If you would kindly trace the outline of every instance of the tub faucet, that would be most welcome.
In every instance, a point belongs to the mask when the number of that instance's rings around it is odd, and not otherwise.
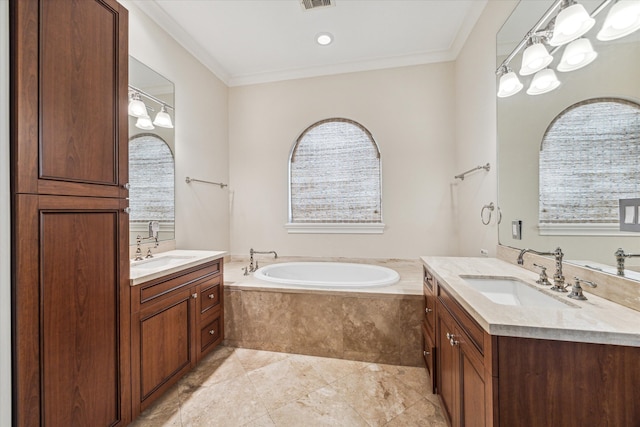
[[[640,254],[629,254],[624,252],[622,248],[618,248],[618,249],[614,254],[616,258],[617,264],[617,275],[622,276],[624,276],[625,262],[625,258],[636,257],[640,257]]]
[[[531,249],[522,249],[519,254],[517,260],[518,265],[524,265],[523,255],[528,252],[538,255],[547,256],[549,255],[554,256],[556,265],[556,271],[553,277],[554,286],[549,289],[560,292],[567,292],[565,283],[565,279],[563,275],[562,268],[563,253],[560,247],[558,247],[552,252],[541,252]]]
[[[252,247],[250,250],[250,263],[248,268],[248,272],[253,272],[257,270],[258,269],[258,265],[257,260],[254,267],[254,254],[273,254],[275,259],[279,258],[276,252],[277,251],[255,251]],[[245,270],[246,274],[247,270]]]

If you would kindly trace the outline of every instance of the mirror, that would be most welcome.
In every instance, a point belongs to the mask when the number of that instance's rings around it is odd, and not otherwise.
[[[567,262],[576,263],[615,274],[616,259],[614,253],[620,247],[627,253],[640,254],[640,234],[620,231],[617,222],[588,227],[582,224],[550,230],[540,220],[540,163],[543,138],[551,124],[567,109],[593,99],[622,99],[636,104],[640,103],[640,31],[617,40],[604,42],[597,40],[595,36],[600,29],[611,5],[596,16],[596,24],[585,35],[591,42],[598,55],[595,61],[583,68],[569,72],[555,72],[561,84],[556,90],[540,95],[528,95],[526,91],[533,77],[518,75],[525,88],[513,96],[497,99],[498,153],[498,203],[503,217],[499,227],[499,243],[520,249],[529,248],[548,252],[559,246],[564,251]],[[549,1],[521,1],[497,35],[497,66],[499,66],[554,2]],[[610,174],[605,173],[601,181],[616,187],[624,184],[615,176],[616,163],[607,157],[607,149],[601,149],[602,164],[610,168]],[[568,169],[580,169],[576,156],[571,157],[562,150],[557,154],[565,160],[564,172]],[[631,270],[640,270],[640,258],[628,258],[625,263],[629,278],[640,277]],[[589,120],[589,126],[596,132],[605,132],[613,123],[594,120]],[[580,1],[586,10],[591,14],[603,1]],[[520,52],[510,63],[511,68],[518,73],[523,58]],[[635,193],[632,197],[640,197],[640,173],[632,177]],[[556,70],[564,49],[560,47],[549,67]],[[513,221],[521,221],[521,239],[517,239],[517,224]],[[633,135],[636,146],[640,144],[640,135]],[[590,191],[575,196],[588,198]],[[578,138],[573,133],[570,138]]]
[[[158,240],[175,240],[174,213],[175,163],[174,158],[175,134],[173,126],[174,122],[174,87],[173,83],[130,55],[129,60],[129,99],[138,99],[142,101],[150,119],[146,124],[140,123],[138,118],[129,114],[129,170],[130,244],[135,245],[137,236],[150,237],[150,224],[157,222],[158,229]],[[158,113],[164,110],[171,120],[163,125],[152,124]]]

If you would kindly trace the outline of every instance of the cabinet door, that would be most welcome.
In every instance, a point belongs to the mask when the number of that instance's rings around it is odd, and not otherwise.
[[[12,18],[12,110],[14,114],[12,135],[15,157],[15,193],[31,193],[126,198],[128,148],[127,105],[128,58],[128,12],[115,0],[21,0],[10,2]]]
[[[459,348],[460,386],[461,389],[460,394],[461,425],[467,427],[484,427],[486,419],[486,401],[485,394],[484,365],[481,357],[472,343],[468,341],[466,334],[462,333],[454,338]]]
[[[20,195],[15,198],[15,220],[14,258],[16,265],[13,284],[14,306],[14,332],[15,416],[17,426],[105,426],[126,425],[130,419],[129,287],[128,242],[128,217],[122,212],[127,202],[119,199],[56,196]]]
[[[456,335],[455,321],[444,307],[439,306],[437,312],[437,371],[438,379],[437,388],[440,395],[444,410],[453,427],[458,427],[460,421],[458,405],[459,403],[459,356],[458,347],[450,345],[450,335]]]
[[[138,402],[139,408],[134,409],[134,415],[148,407],[152,401],[180,378],[195,365],[195,341],[193,323],[195,319],[195,299],[192,288],[184,288],[172,292],[165,297],[144,306],[140,312],[135,315],[135,323],[132,334],[133,343],[132,347],[134,364],[138,365],[134,369],[134,407]]]

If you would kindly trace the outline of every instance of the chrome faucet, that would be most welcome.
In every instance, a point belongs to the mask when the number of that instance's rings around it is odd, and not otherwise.
[[[563,253],[560,247],[558,247],[552,252],[541,252],[531,249],[522,249],[519,254],[517,260],[518,265],[523,265],[524,263],[523,257],[525,253],[529,252],[537,255],[546,256],[550,255],[554,257],[556,265],[556,271],[553,277],[554,286],[549,289],[560,292],[567,292],[565,282],[565,277],[563,276],[562,267]]]
[[[618,248],[618,249],[614,254],[616,258],[617,264],[617,275],[622,276],[624,276],[625,262],[625,258],[638,257],[640,257],[640,254],[628,254],[624,252],[622,248]]]
[[[272,254],[274,255],[274,259],[278,259],[278,255],[276,251],[255,251],[252,247],[250,250],[250,263],[248,267],[244,269],[244,275],[248,275],[248,273],[256,271],[258,268],[258,263],[256,259],[255,266],[254,265],[254,254]]]
[[[139,261],[143,259],[142,255],[141,246],[142,242],[146,240],[155,240],[154,248],[157,248],[159,245],[158,239],[159,227],[159,221],[149,221],[149,237],[142,237],[141,235],[137,235],[136,240],[137,249],[136,250],[134,260]],[[149,247],[145,258],[153,258],[153,255],[151,251],[151,247]]]

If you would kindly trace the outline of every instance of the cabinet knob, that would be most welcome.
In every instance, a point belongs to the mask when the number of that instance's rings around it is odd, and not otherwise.
[[[208,297],[210,299],[214,299],[215,297],[215,295],[213,294],[209,294]]]
[[[192,293],[192,298],[195,299],[197,299],[198,295],[199,294],[195,293],[193,295]]]
[[[425,350],[424,352],[423,350],[423,355],[426,356],[427,356],[431,353],[430,352]]]
[[[427,307],[426,309],[425,307],[425,313],[428,314],[432,312],[434,310],[432,309]]]
[[[459,343],[459,341],[454,339],[455,336],[452,333],[451,336],[449,339],[450,344],[452,347],[458,345]]]
[[[210,330],[209,333],[210,335],[214,335],[215,334],[215,330]]]
[[[447,331],[446,336],[449,341],[453,336],[453,334],[451,334],[448,332]]]
[[[123,212],[127,214],[129,214],[131,212],[131,208],[129,207],[127,207],[123,209]]]
[[[131,189],[130,188],[130,184],[129,183],[125,183],[124,185],[123,183],[123,188],[127,190]]]

